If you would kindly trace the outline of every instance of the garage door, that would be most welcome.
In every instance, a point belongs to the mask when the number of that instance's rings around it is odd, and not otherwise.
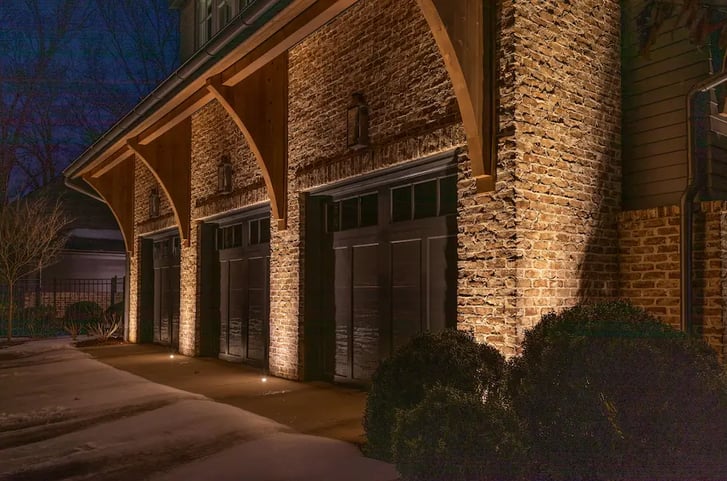
[[[227,360],[243,362],[260,366],[267,366],[269,334],[269,256],[270,224],[269,217],[239,220],[231,224],[220,226],[217,232],[217,244],[220,266],[220,357]]]
[[[331,305],[318,311],[332,316],[331,362],[334,378],[341,381],[368,381],[381,360],[418,333],[425,331],[438,331],[456,324],[456,292],[457,276],[456,173],[450,164],[418,174],[416,170],[400,172],[393,176],[396,180],[385,177],[350,185],[341,192],[332,191],[324,200],[321,243],[329,252],[330,262],[319,262],[320,268],[329,265],[331,279],[320,298]],[[317,339],[325,351],[326,335]]]
[[[180,285],[180,237],[175,235],[153,241],[153,249],[154,281],[154,342],[178,348],[179,344],[179,307]]]

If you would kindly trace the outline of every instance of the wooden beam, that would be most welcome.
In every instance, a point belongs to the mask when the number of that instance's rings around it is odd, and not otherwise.
[[[169,200],[180,232],[180,236],[185,243],[189,243],[191,224],[191,118],[186,118],[148,145],[141,145],[137,139],[129,139],[128,145],[153,174]]]
[[[209,79],[207,84],[209,89],[231,117],[245,137],[262,171],[271,203],[272,213],[278,224],[278,228],[284,229],[286,225],[287,207],[287,170],[288,58],[287,50],[233,87],[224,86],[220,77],[216,76]]]
[[[110,208],[118,224],[123,236],[127,252],[130,256],[134,256],[135,249],[134,228],[134,160],[127,160],[118,164],[103,175],[97,176],[86,174],[83,178],[105,201]]]
[[[417,0],[438,45],[451,78],[461,113],[468,142],[470,158],[478,192],[492,191],[495,187],[496,165],[496,140],[495,63],[494,52],[496,11],[495,2],[479,0]]]

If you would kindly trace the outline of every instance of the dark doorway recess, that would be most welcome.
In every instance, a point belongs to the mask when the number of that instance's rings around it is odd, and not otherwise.
[[[243,216],[237,216],[220,220],[217,224],[215,239],[219,269],[219,357],[226,360],[245,363],[266,368],[268,364],[269,334],[269,303],[270,223],[269,208],[248,212]]]
[[[457,174],[453,153],[420,161],[310,194],[306,200],[305,305],[305,355],[306,377],[349,382],[367,383],[380,362],[418,333],[425,331],[437,332],[456,325],[457,271]]]
[[[153,334],[154,342],[178,349],[179,345],[180,293],[180,258],[181,244],[179,235],[169,235],[165,237],[158,238],[153,241],[154,295],[154,329]]]

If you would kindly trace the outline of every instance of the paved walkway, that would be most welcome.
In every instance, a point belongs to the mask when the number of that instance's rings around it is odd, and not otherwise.
[[[177,355],[170,359],[170,350],[161,346],[148,344],[126,344],[94,347],[81,349],[96,359],[114,367],[137,375],[158,383],[186,391],[203,395],[216,401],[234,406],[277,421],[302,433],[323,436],[346,441],[360,446],[364,441],[362,418],[367,395],[364,390],[321,382],[301,383],[265,376],[262,370],[213,358],[193,358]]]
[[[102,480],[107,481],[143,480],[160,481],[200,480],[233,481],[314,480],[392,481],[398,478],[392,465],[363,457],[354,445],[333,438],[304,434],[299,431],[324,433],[345,439],[352,437],[360,440],[360,431],[354,431],[351,416],[360,418],[362,392],[324,385],[292,383],[274,378],[263,384],[258,372],[209,360],[170,357],[165,350],[149,346],[123,346],[88,349],[105,362],[138,371],[148,379],[110,367],[73,347],[68,339],[33,342],[0,350],[0,481]],[[179,387],[206,386],[205,378],[211,383],[210,391],[226,403],[216,402],[208,396],[149,381],[156,377]],[[236,407],[239,403],[288,421],[287,425]]]

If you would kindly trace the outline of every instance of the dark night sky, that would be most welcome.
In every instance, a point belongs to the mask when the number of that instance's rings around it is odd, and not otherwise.
[[[167,0],[0,0],[0,144],[0,173],[4,187],[8,182],[15,191],[36,188],[56,176],[98,136],[130,109],[178,66],[178,27],[177,12],[169,9]]]

